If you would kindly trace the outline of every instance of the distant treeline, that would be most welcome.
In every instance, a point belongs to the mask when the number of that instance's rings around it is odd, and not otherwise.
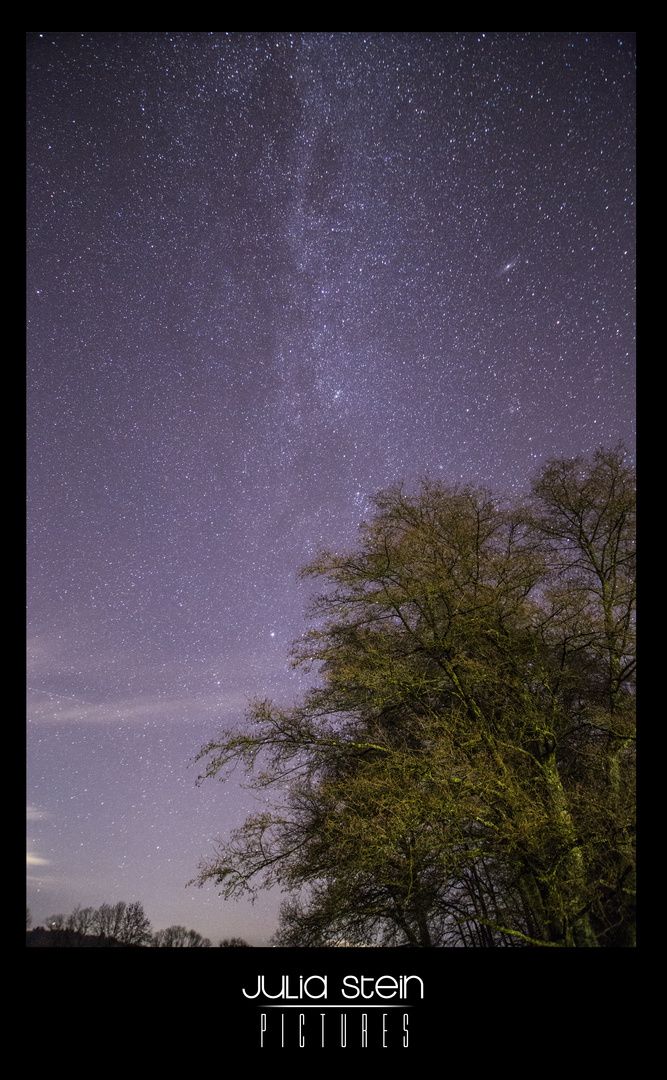
[[[86,935],[70,930],[48,930],[41,926],[26,932],[26,947],[90,947],[102,948],[106,947],[137,948],[148,947],[145,945],[139,945],[120,942],[113,938],[95,935]]]
[[[128,904],[123,900],[114,905],[104,904],[98,909],[77,907],[68,915],[58,914],[48,918],[46,927],[30,929],[31,917],[28,908],[26,923],[26,947],[132,947],[193,948],[212,947],[212,941],[193,930],[177,925],[153,932],[150,921],[144,911],[142,903],[137,901]],[[222,939],[217,947],[249,947],[248,943],[239,938]]]

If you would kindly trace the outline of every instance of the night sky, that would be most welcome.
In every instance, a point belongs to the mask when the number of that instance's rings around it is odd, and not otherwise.
[[[249,696],[291,702],[313,677],[289,670],[288,646],[305,628],[309,585],[296,583],[296,571],[322,548],[350,548],[376,490],[403,480],[410,486],[424,475],[519,496],[545,461],[623,443],[634,449],[634,34],[610,33],[384,33],[66,32],[27,35],[28,136],[28,900],[35,924],[74,907],[141,899],[155,930],[178,922],[217,941],[233,935],[262,946],[274,931],[281,894],[261,894],[256,906],[221,901],[214,888],[185,888],[213,841],[260,807],[237,783],[197,786],[192,756],[215,732],[240,722]]]

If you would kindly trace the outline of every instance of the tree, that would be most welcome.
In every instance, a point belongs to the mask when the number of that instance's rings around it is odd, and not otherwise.
[[[81,934],[86,935],[92,930],[95,919],[95,911],[92,907],[82,908],[79,904],[67,918],[66,926],[68,930]]]
[[[336,941],[387,945],[492,947],[537,946],[597,947],[633,944],[634,485],[621,448],[596,453],[593,462],[551,462],[536,479],[530,504],[505,509],[486,491],[424,483],[415,497],[398,488],[377,496],[375,514],[352,553],[324,553],[302,572],[327,586],[311,609],[318,622],[294,647],[293,662],[307,670],[319,667],[320,682],[291,710],[255,701],[245,726],[203,746],[205,777],[225,776],[227,767],[241,761],[256,788],[281,791],[283,804],[250,819],[200,867],[196,883],[215,881],[227,897],[277,884],[294,894],[284,906],[276,943],[309,946]]]
[[[97,936],[116,939],[120,933],[124,911],[126,906],[125,902],[121,901],[114,905],[104,903],[94,912],[92,922],[91,929]]]
[[[124,911],[118,939],[125,944],[136,945],[145,944],[151,937],[151,923],[144,911],[142,903],[137,900],[128,904]]]
[[[153,947],[189,948],[202,947],[211,947],[211,940],[203,937],[196,930],[188,930],[183,926],[175,925],[156,932],[153,936],[150,943]]]
[[[103,904],[91,914],[89,909],[73,913],[72,919],[80,921],[85,914],[85,928],[80,928],[83,933],[91,931],[95,934],[129,945],[140,945],[149,940],[151,932],[151,924],[145,913],[141,902],[135,901],[128,905],[125,901],[119,901],[115,905]]]
[[[575,783],[589,804],[577,807],[577,817],[586,845],[574,849],[583,876],[585,864],[595,883],[588,907],[591,928],[612,944],[631,945],[635,943],[634,903],[635,895],[634,812],[635,677],[636,659],[635,622],[636,585],[635,514],[635,478],[624,462],[622,446],[610,451],[599,450],[590,463],[581,458],[550,463],[533,484],[533,526],[545,537],[552,573],[547,599],[551,633],[557,642],[559,667],[572,684],[567,698],[574,722],[561,744],[561,773],[567,773],[573,802]]]
[[[245,940],[237,937],[233,937],[229,939],[224,939],[219,942],[219,947],[252,947]]]

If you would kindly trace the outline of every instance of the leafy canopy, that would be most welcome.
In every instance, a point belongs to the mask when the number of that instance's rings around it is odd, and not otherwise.
[[[244,726],[210,741],[200,752],[205,777],[223,777],[240,761],[255,789],[275,791],[275,809],[251,817],[199,867],[198,885],[213,880],[226,898],[276,885],[292,894],[282,912],[276,943],[309,946],[336,942],[419,946],[613,946],[634,944],[634,480],[622,448],[598,451],[592,460],[551,461],[534,481],[531,499],[519,506],[505,507],[487,491],[425,482],[414,496],[397,487],[375,498],[376,513],[349,554],[323,553],[301,573],[324,584],[310,611],[316,623],[293,647],[293,664],[319,673],[315,686],[290,710],[257,700],[251,706]]]

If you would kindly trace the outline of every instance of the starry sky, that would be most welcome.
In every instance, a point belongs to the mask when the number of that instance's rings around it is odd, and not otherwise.
[[[217,941],[233,935],[264,946],[275,928],[281,894],[261,894],[256,904],[222,902],[214,888],[185,888],[213,842],[262,806],[237,783],[196,786],[197,767],[188,763],[205,740],[242,720],[248,697],[292,702],[313,678],[289,669],[288,646],[305,628],[310,584],[297,584],[296,571],[322,548],[350,548],[379,488],[428,475],[519,496],[545,461],[634,441],[635,35],[608,32],[452,33],[34,32],[27,36],[28,166],[28,900],[35,924],[74,907],[141,899],[155,930],[178,922]]]

